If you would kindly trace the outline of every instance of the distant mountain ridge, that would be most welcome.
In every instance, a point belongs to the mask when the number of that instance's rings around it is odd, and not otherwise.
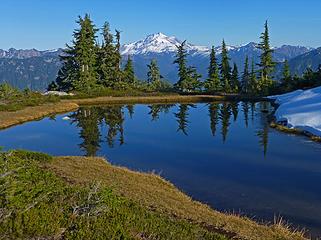
[[[130,55],[133,59],[136,74],[139,79],[146,79],[147,70],[146,66],[152,58],[158,61],[163,76],[171,82],[177,82],[177,66],[173,65],[177,47],[176,46],[182,43],[182,41],[172,36],[168,36],[162,33],[148,35],[146,38],[133,43],[123,45],[121,49],[121,54],[124,56]],[[240,73],[243,69],[244,62],[246,55],[256,63],[259,62],[260,51],[257,47],[257,43],[252,42],[241,46],[235,46],[227,45],[232,65],[235,61]],[[207,75],[207,70],[209,62],[210,47],[204,46],[199,46],[186,42],[186,49],[189,55],[188,60],[188,64],[195,66],[205,79]],[[284,46],[274,48],[273,59],[277,62],[282,62],[286,59],[289,60],[302,54],[307,53],[314,49],[312,48],[300,46],[282,45]],[[215,49],[218,59],[220,62],[221,46],[216,46]]]
[[[21,49],[9,48],[11,49],[7,50],[0,49],[0,58],[19,59],[24,59],[34,57],[48,57],[59,56],[63,51],[63,49],[62,48],[50,50],[41,51],[36,49]]]
[[[36,90],[44,90],[47,85],[56,78],[57,73],[61,65],[58,57],[63,53],[63,49],[58,49],[41,51],[34,49],[29,49],[25,50],[12,48],[8,50],[0,50],[0,82],[7,82],[20,88],[27,87]],[[162,75],[171,82],[177,82],[177,66],[173,64],[177,48],[175,47],[183,42],[173,36],[168,36],[162,33],[152,34],[141,40],[128,44],[124,44],[120,50],[123,57],[124,64],[129,54],[133,58],[136,76],[140,79],[146,79],[147,71],[147,65],[153,59],[157,59]],[[189,55],[188,60],[188,64],[195,66],[205,79],[207,75],[207,70],[209,62],[210,47],[204,46],[200,46],[187,42],[186,48]],[[292,59],[299,58],[292,62],[295,66],[300,60],[304,61],[305,55],[310,56],[316,49],[300,46],[283,45],[274,49],[273,57],[275,61],[282,62],[287,58],[290,62],[291,67]],[[241,73],[246,55],[256,63],[259,61],[260,51],[257,47],[257,43],[252,42],[241,46],[234,46],[228,45],[229,55],[231,59],[231,64],[236,63]],[[220,60],[221,46],[216,46],[215,49],[219,62]],[[301,62],[301,70],[306,64]],[[297,68],[294,66],[291,69]]]

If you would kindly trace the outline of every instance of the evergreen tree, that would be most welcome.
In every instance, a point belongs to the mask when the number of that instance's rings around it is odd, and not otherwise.
[[[162,76],[160,75],[160,71],[158,66],[157,61],[156,59],[152,59],[149,65],[147,65],[148,69],[147,78],[148,84],[155,90],[160,89],[161,85],[161,80]]]
[[[62,91],[69,91],[74,90],[74,84],[77,80],[78,76],[78,65],[75,58],[75,48],[67,44],[63,54],[60,57],[60,61],[62,62],[62,66],[58,72],[57,79],[56,77],[57,90]]]
[[[212,48],[210,56],[210,64],[208,70],[208,78],[204,84],[205,89],[210,92],[213,92],[218,91],[221,89],[221,85],[219,77],[219,73],[216,56],[215,53],[215,49],[213,45]]]
[[[191,67],[190,65],[187,70],[187,78],[184,84],[184,88],[189,92],[191,92],[201,88],[201,82],[200,80],[202,76],[198,73],[195,67]]]
[[[58,90],[65,91],[77,90],[78,91],[87,91],[91,89],[96,85],[98,76],[97,71],[97,67],[96,63],[97,57],[96,32],[98,31],[95,27],[87,13],[84,18],[79,17],[77,23],[80,28],[75,30],[73,36],[74,38],[71,46],[67,44],[63,54],[60,58],[62,63],[62,66],[58,73],[57,77],[56,82],[58,86]]]
[[[186,67],[187,61],[187,52],[185,48],[186,42],[186,40],[185,40],[178,46],[177,47],[176,60],[175,58],[174,64],[178,64],[178,71],[179,79],[175,86],[179,91],[184,91],[184,83],[186,82],[187,76],[187,65]]]
[[[124,68],[124,74],[125,82],[131,85],[133,85],[135,81],[135,75],[134,71],[133,62],[130,56],[128,54],[128,59],[126,64]]]
[[[231,77],[231,88],[232,92],[237,93],[238,93],[240,89],[240,85],[238,73],[238,69],[236,63],[234,63],[234,64]]]
[[[273,84],[273,82],[271,76],[270,76],[273,71],[275,64],[273,61],[272,55],[273,51],[270,46],[270,41],[269,34],[268,23],[266,20],[265,25],[265,29],[260,38],[261,42],[259,43],[258,47],[262,52],[261,56],[260,57],[260,62],[258,65],[260,68],[260,73],[259,86],[261,93],[261,94],[266,95],[268,94],[269,90]]]
[[[54,81],[52,81],[48,86],[47,90],[50,91],[57,91],[58,90],[58,86],[56,82]]]
[[[57,83],[54,81],[52,81],[48,86],[47,90],[50,91],[55,91],[59,90],[58,87]]]
[[[183,41],[178,47],[177,45],[177,51],[176,58],[174,62],[174,64],[178,64],[178,69],[179,79],[175,86],[179,91],[186,92],[190,92],[195,90],[200,87],[201,83],[200,81],[201,75],[198,74],[195,67],[187,67],[187,52],[185,48],[186,42],[187,41]]]
[[[283,74],[282,81],[282,82],[286,90],[289,90],[291,87],[292,76],[291,75],[289,66],[288,61],[289,60],[285,60],[284,62],[284,66],[282,76]]]
[[[231,68],[229,62],[230,58],[228,56],[228,52],[224,39],[223,40],[222,45],[222,49],[221,58],[222,58],[220,66],[221,84],[223,86],[223,90],[226,92],[230,92],[231,90],[230,82],[231,80]]]
[[[243,93],[248,94],[249,92],[250,79],[249,64],[248,56],[246,56],[244,67],[243,73],[242,76],[241,86],[242,90]]]
[[[97,76],[96,62],[97,56],[96,39],[96,35],[97,30],[91,20],[87,13],[84,18],[79,17],[79,20],[76,22],[80,25],[80,29],[74,32],[74,42],[73,40],[75,54],[75,58],[78,68],[77,75],[77,79],[73,83],[75,89],[79,91],[87,91],[93,88],[97,82],[98,74]]]
[[[118,81],[119,82],[120,82],[122,77],[121,66],[121,58],[120,49],[121,45],[120,40],[121,36],[120,33],[122,33],[118,30],[116,30],[116,45],[115,60],[116,78]]]
[[[105,22],[103,27],[102,29],[103,43],[101,48],[99,52],[99,67],[100,83],[104,85],[106,87],[113,87],[117,78],[117,74],[118,68],[116,67],[118,63],[116,47],[113,44],[113,36],[111,32],[110,31],[109,23]]]
[[[249,91],[250,94],[255,95],[257,94],[258,88],[257,78],[255,69],[255,65],[253,59],[252,60],[251,72],[250,76]]]

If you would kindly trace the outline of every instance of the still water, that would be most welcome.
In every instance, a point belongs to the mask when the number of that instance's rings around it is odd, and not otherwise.
[[[173,183],[180,189],[195,199],[208,204],[214,208],[223,211],[240,213],[258,220],[273,221],[274,216],[282,216],[295,226],[309,228],[314,234],[321,235],[321,144],[314,143],[303,137],[284,134],[268,127],[267,115],[274,109],[267,102],[255,103],[226,103],[158,105],[118,105],[80,108],[78,111],[20,125],[0,132],[0,145],[8,149],[25,149],[44,152],[54,155],[96,155],[106,157],[111,163],[146,172],[156,172]]]

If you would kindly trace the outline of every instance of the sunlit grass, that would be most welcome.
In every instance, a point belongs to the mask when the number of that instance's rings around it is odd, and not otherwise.
[[[115,194],[112,189],[102,185],[98,181],[87,185],[70,185],[50,171],[43,168],[43,164],[52,162],[52,157],[43,154],[20,151],[12,151],[0,154],[0,187],[1,191],[0,200],[0,237],[8,239],[102,239],[227,239],[224,235],[208,230],[197,224],[193,224],[188,221],[149,210],[131,200]]]

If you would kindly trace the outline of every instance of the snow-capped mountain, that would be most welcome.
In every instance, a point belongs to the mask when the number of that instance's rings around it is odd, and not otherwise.
[[[171,53],[177,51],[177,46],[181,44],[182,41],[173,36],[168,36],[162,33],[158,33],[149,35],[145,39],[132,43],[123,45],[121,49],[121,55],[138,55],[142,54],[161,53]],[[186,45],[186,50],[190,53],[209,54],[210,49],[205,46],[199,46],[188,43]]]
[[[15,86],[22,88],[29,87],[33,89],[43,90],[49,83],[55,79],[60,66],[59,55],[62,54],[63,49],[57,49],[44,51],[40,51],[35,49],[19,50],[13,48],[8,50],[0,50],[0,82],[8,82]],[[138,78],[144,80],[147,75],[147,66],[153,58],[157,60],[161,72],[165,79],[173,83],[177,81],[177,66],[173,63],[178,46],[183,41],[173,36],[167,36],[162,33],[157,33],[148,36],[144,39],[133,43],[122,45],[121,52],[124,64],[129,54],[132,58],[134,63],[135,73]],[[292,61],[303,69],[313,61],[307,59],[314,59],[313,62],[318,63],[318,59],[313,49],[300,46],[283,45],[283,46],[274,48],[273,59],[277,62],[282,62],[286,59],[290,60],[295,59],[290,62],[291,70],[299,67],[292,67]],[[188,64],[194,66],[203,77],[204,80],[207,75],[207,70],[209,63],[210,46],[200,46],[187,42],[186,47],[188,54]],[[257,64],[259,61],[260,51],[257,47],[257,43],[251,42],[247,44],[239,46],[227,46],[229,56],[231,60],[231,64],[236,63],[240,73],[243,68],[246,55]],[[220,62],[221,46],[216,46],[215,48],[218,60]],[[308,58],[300,55],[310,53]],[[276,69],[280,69],[283,65],[279,64]]]
[[[177,79],[177,66],[173,64],[178,45],[180,45],[183,41],[173,36],[168,36],[162,33],[157,33],[146,36],[148,37],[139,41],[123,45],[121,49],[121,53],[124,57],[124,62],[127,58],[126,55],[131,55],[134,62],[135,71],[138,78],[142,79],[146,79],[147,70],[146,66],[150,61],[152,59],[156,59],[160,67],[163,76],[171,82],[175,82]],[[227,45],[228,53],[231,60],[231,64],[236,63],[240,71],[242,70],[245,58],[247,56],[256,63],[259,61],[260,51],[257,47],[258,43],[251,42],[247,44],[239,46],[235,46]],[[206,78],[209,61],[210,47],[204,46],[198,46],[188,42],[186,44],[186,49],[189,55],[188,58],[188,64],[195,66],[202,75]],[[284,46],[274,48],[273,58],[277,62],[282,62],[286,59],[290,59],[297,56],[306,53],[312,49],[299,46],[282,45]],[[221,46],[216,46],[215,51],[217,55],[218,61],[220,61],[220,55],[222,51]]]

